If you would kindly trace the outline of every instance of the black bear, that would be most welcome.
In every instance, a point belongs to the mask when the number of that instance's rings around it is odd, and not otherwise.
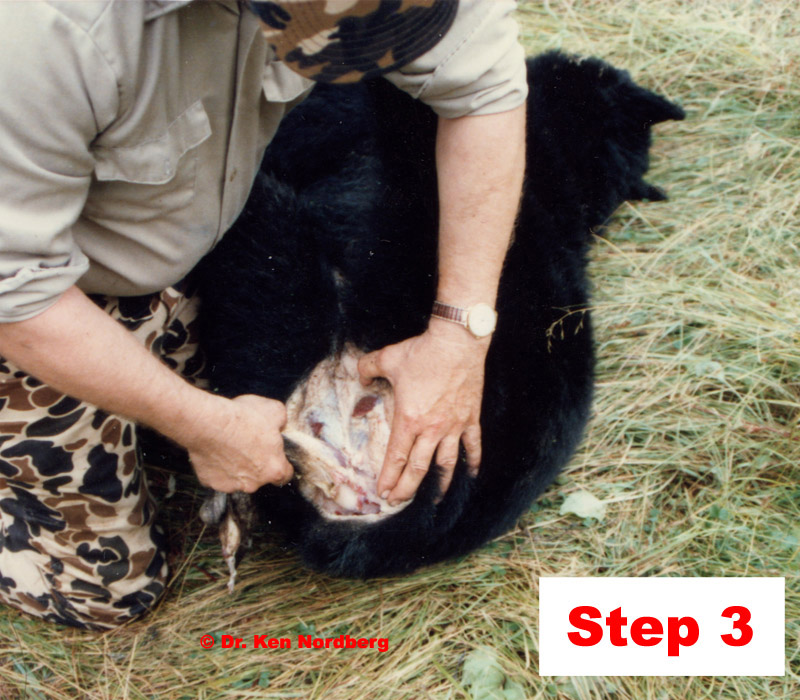
[[[310,567],[335,575],[368,577],[408,572],[420,566],[465,553],[510,529],[570,458],[582,436],[589,413],[593,380],[593,352],[585,258],[590,241],[624,200],[664,199],[662,192],[641,179],[647,169],[652,124],[685,116],[679,107],[636,84],[624,73],[597,59],[580,59],[553,52],[529,60],[528,142],[529,164],[518,223],[502,276],[497,304],[499,319],[487,360],[482,416],[483,461],[477,478],[469,478],[462,458],[450,488],[439,503],[436,472],[429,473],[410,505],[374,518],[357,483],[317,499],[309,492],[303,446],[286,440],[301,477],[288,488],[263,487],[254,497],[262,522],[282,530]],[[237,223],[201,267],[202,327],[213,387],[227,396],[255,393],[283,400],[322,363],[381,347],[423,332],[431,309],[436,283],[437,203],[434,157],[435,117],[429,109],[382,81],[351,86],[321,86],[286,118],[265,157],[249,203]],[[363,418],[379,399],[354,397],[353,417]],[[316,437],[325,428],[303,413]]]

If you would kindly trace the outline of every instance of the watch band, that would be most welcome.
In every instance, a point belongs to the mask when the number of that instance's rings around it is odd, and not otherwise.
[[[445,320],[456,322],[466,327],[467,321],[468,310],[466,309],[446,304],[438,301],[434,301],[432,308],[431,316]]]

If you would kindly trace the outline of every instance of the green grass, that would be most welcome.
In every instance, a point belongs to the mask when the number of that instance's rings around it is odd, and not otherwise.
[[[648,0],[554,0],[522,3],[518,14],[529,53],[555,48],[599,56],[629,70],[637,81],[684,105],[687,121],[657,127],[650,180],[669,191],[669,203],[623,205],[605,239],[597,239],[591,264],[598,359],[597,395],[587,439],[565,473],[512,532],[470,557],[424,570],[404,579],[357,582],[336,580],[304,571],[293,556],[267,541],[242,564],[237,591],[229,598],[215,539],[187,517],[198,505],[186,491],[172,501],[174,584],[154,615],[104,635],[60,629],[4,608],[0,613],[0,698],[427,698],[471,698],[461,679],[465,659],[480,646],[494,649],[503,672],[531,698],[643,700],[719,698],[797,698],[800,694],[800,250],[800,6],[793,0]],[[538,577],[542,575],[599,576],[786,576],[786,677],[769,678],[540,678],[537,674]],[[387,636],[390,652],[354,650],[201,650],[202,634],[296,636],[311,630],[320,635]],[[607,504],[603,522],[558,514],[565,497],[586,489]]]

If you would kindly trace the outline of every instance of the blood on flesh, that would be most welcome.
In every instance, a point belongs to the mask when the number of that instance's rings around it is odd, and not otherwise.
[[[326,518],[357,518],[363,520],[378,520],[401,510],[408,502],[391,507],[377,492],[377,483],[389,439],[393,410],[393,392],[387,380],[376,379],[367,387],[361,386],[357,369],[358,358],[364,353],[348,344],[341,352],[322,361],[287,400],[287,425],[283,432],[287,456],[295,466],[300,492]]]

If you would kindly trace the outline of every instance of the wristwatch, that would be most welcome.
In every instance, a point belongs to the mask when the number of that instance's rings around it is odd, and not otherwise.
[[[434,300],[431,316],[440,319],[454,322],[464,326],[475,338],[482,338],[491,334],[495,329],[497,318],[497,313],[492,307],[485,303],[479,303],[467,308],[456,307]]]

